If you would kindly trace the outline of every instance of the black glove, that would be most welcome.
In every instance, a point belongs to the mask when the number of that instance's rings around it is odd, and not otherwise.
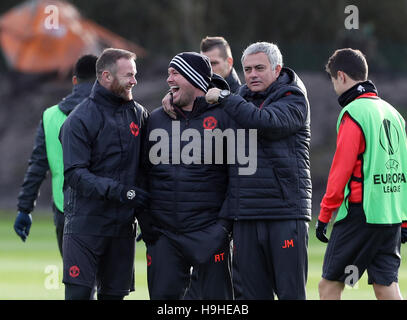
[[[142,239],[146,244],[154,244],[158,239],[161,234],[159,231],[154,228],[153,221],[150,216],[148,212],[144,212],[140,214],[139,214],[137,218],[140,227],[141,233],[137,238],[136,240],[139,241]]]
[[[32,222],[32,218],[31,214],[29,214],[19,211],[15,220],[14,227],[14,229],[17,234],[22,240],[24,243],[27,237],[28,237]]]
[[[321,242],[328,243],[328,239],[326,236],[327,229],[328,223],[325,223],[319,220],[318,219],[316,226],[316,236]]]
[[[124,186],[124,187],[121,193],[121,201],[137,209],[144,209],[148,208],[149,204],[150,198],[149,194],[145,191],[139,188],[132,186]]]
[[[401,243],[403,243],[403,244],[407,242],[407,227],[404,227],[402,224],[401,231]],[[405,224],[404,220],[403,223],[404,224]]]

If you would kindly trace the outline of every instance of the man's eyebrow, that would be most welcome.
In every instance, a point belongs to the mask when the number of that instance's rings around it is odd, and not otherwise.
[[[265,66],[267,65],[263,64],[256,64],[258,65],[250,66],[245,66],[244,69],[249,68],[266,67]]]

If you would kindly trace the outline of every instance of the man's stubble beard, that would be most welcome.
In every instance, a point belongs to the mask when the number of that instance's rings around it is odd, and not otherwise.
[[[129,93],[125,88],[125,86],[121,85],[119,81],[115,76],[114,78],[111,87],[111,91],[116,95],[127,101],[129,101],[133,99],[131,90]]]

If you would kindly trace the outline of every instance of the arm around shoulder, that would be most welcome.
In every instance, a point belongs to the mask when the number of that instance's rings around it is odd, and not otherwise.
[[[232,95],[226,99],[223,104],[226,113],[232,118],[241,126],[245,128],[265,129],[270,130],[276,135],[286,135],[294,133],[304,126],[309,117],[309,108],[307,98],[300,92],[290,92],[288,95],[282,95],[279,99],[266,98],[260,106],[257,106],[251,102],[246,101],[243,97]]]

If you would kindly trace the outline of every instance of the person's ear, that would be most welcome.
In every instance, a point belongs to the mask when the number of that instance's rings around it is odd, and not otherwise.
[[[275,69],[276,75],[277,78],[279,76],[282,69],[282,66],[281,65],[277,65]]]
[[[112,78],[112,76],[110,72],[106,70],[102,72],[102,78],[107,82],[111,82]]]
[[[227,60],[226,58],[228,65],[232,68],[233,67],[233,63],[234,61],[232,57],[227,57]]]
[[[74,75],[72,78],[72,83],[73,85],[77,85],[78,84],[78,80],[77,76]]]
[[[345,82],[346,84],[346,74],[342,71],[338,71],[337,74],[337,78],[340,82],[344,84]]]

